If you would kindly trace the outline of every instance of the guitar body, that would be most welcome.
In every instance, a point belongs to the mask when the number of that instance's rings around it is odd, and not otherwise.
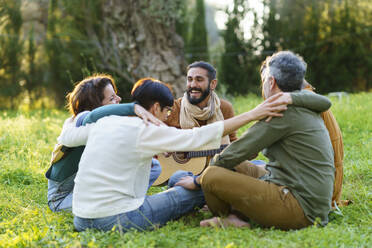
[[[179,170],[189,171],[196,175],[201,173],[205,167],[207,159],[207,157],[205,157],[183,158],[183,153],[172,153],[172,156],[166,157],[162,154],[158,154],[158,159],[162,168],[162,171],[160,175],[153,185],[156,186],[160,185],[164,183],[171,177],[173,173]]]

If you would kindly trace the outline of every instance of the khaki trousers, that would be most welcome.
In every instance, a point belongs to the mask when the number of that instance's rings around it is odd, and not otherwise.
[[[232,210],[236,210],[253,221],[264,227],[274,227],[285,230],[292,229],[299,229],[313,224],[306,218],[302,209],[298,202],[287,187],[257,179],[265,173],[263,168],[252,165],[240,165],[236,167],[237,172],[220,167],[214,166],[210,166],[202,173],[201,182],[207,204],[214,215],[227,216]]]

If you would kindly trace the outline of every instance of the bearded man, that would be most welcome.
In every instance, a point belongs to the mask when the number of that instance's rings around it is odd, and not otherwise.
[[[172,109],[172,113],[166,122],[167,125],[177,127],[177,128],[188,129],[201,126],[221,120],[228,119],[234,116],[234,111],[231,103],[225,100],[219,98],[215,92],[217,86],[216,69],[208,63],[203,61],[195,61],[187,67],[187,78],[186,91],[183,97],[176,100]],[[222,144],[223,143],[227,144],[237,139],[235,132],[223,138]]]
[[[223,99],[220,99],[215,92],[218,83],[216,76],[217,73],[215,68],[209,63],[202,61],[195,61],[187,67],[187,74],[186,91],[183,97],[175,100],[171,114],[166,122],[167,125],[183,129],[190,129],[190,128],[203,126],[220,120],[228,119],[234,116],[234,111],[231,103]],[[228,144],[237,139],[235,131],[228,136],[223,137],[222,144]]]
[[[217,86],[216,69],[209,63],[202,61],[195,61],[187,67],[186,89],[184,96],[174,101],[172,112],[165,123],[169,126],[172,126],[181,129],[191,129],[195,127],[199,127],[219,121],[228,119],[234,117],[234,111],[231,103],[225,100],[219,98],[215,91]],[[167,180],[173,171],[182,170],[186,170],[193,173],[198,174],[202,172],[208,164],[210,159],[214,154],[219,152],[223,147],[215,151],[205,151],[197,156],[202,156],[210,155],[205,159],[185,160],[187,154],[172,154],[178,158],[169,158],[165,159],[159,158],[162,168],[162,173],[159,178],[155,183],[155,185],[159,184]],[[223,137],[221,141],[221,145],[227,145],[237,139],[235,131]]]

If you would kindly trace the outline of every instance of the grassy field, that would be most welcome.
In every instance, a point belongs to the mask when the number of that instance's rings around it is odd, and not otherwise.
[[[372,93],[351,95],[342,99],[332,98],[333,103],[332,110],[338,121],[343,133],[345,150],[343,199],[351,199],[354,203],[347,207],[341,208],[341,212],[333,212],[330,216],[331,222],[323,228],[313,226],[299,231],[283,231],[256,227],[247,230],[230,228],[220,229],[198,227],[200,219],[212,216],[207,213],[198,213],[182,218],[154,231],[141,233],[133,231],[127,233],[90,231],[79,233],[73,231],[72,217],[71,213],[52,213],[47,206],[47,181],[44,176],[50,158],[50,154],[65,118],[69,117],[66,111],[52,110],[20,112],[0,111],[0,247],[176,247],[366,247],[372,247]],[[248,110],[256,105],[261,100],[254,96],[234,98],[234,107],[238,113]],[[150,192],[157,192],[162,188],[154,188]],[[240,129],[239,136],[244,131]]]

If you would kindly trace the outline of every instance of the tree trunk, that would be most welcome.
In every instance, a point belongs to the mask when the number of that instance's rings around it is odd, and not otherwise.
[[[103,11],[103,20],[104,30],[103,39],[98,37],[101,56],[103,57],[102,66],[116,72],[133,83],[137,80],[144,77],[152,77],[158,79],[171,85],[176,96],[178,97],[182,95],[185,87],[186,67],[186,63],[183,50],[184,43],[182,39],[175,31],[175,14],[180,1],[174,0],[159,0],[155,1],[141,0],[105,0],[102,7]]]

